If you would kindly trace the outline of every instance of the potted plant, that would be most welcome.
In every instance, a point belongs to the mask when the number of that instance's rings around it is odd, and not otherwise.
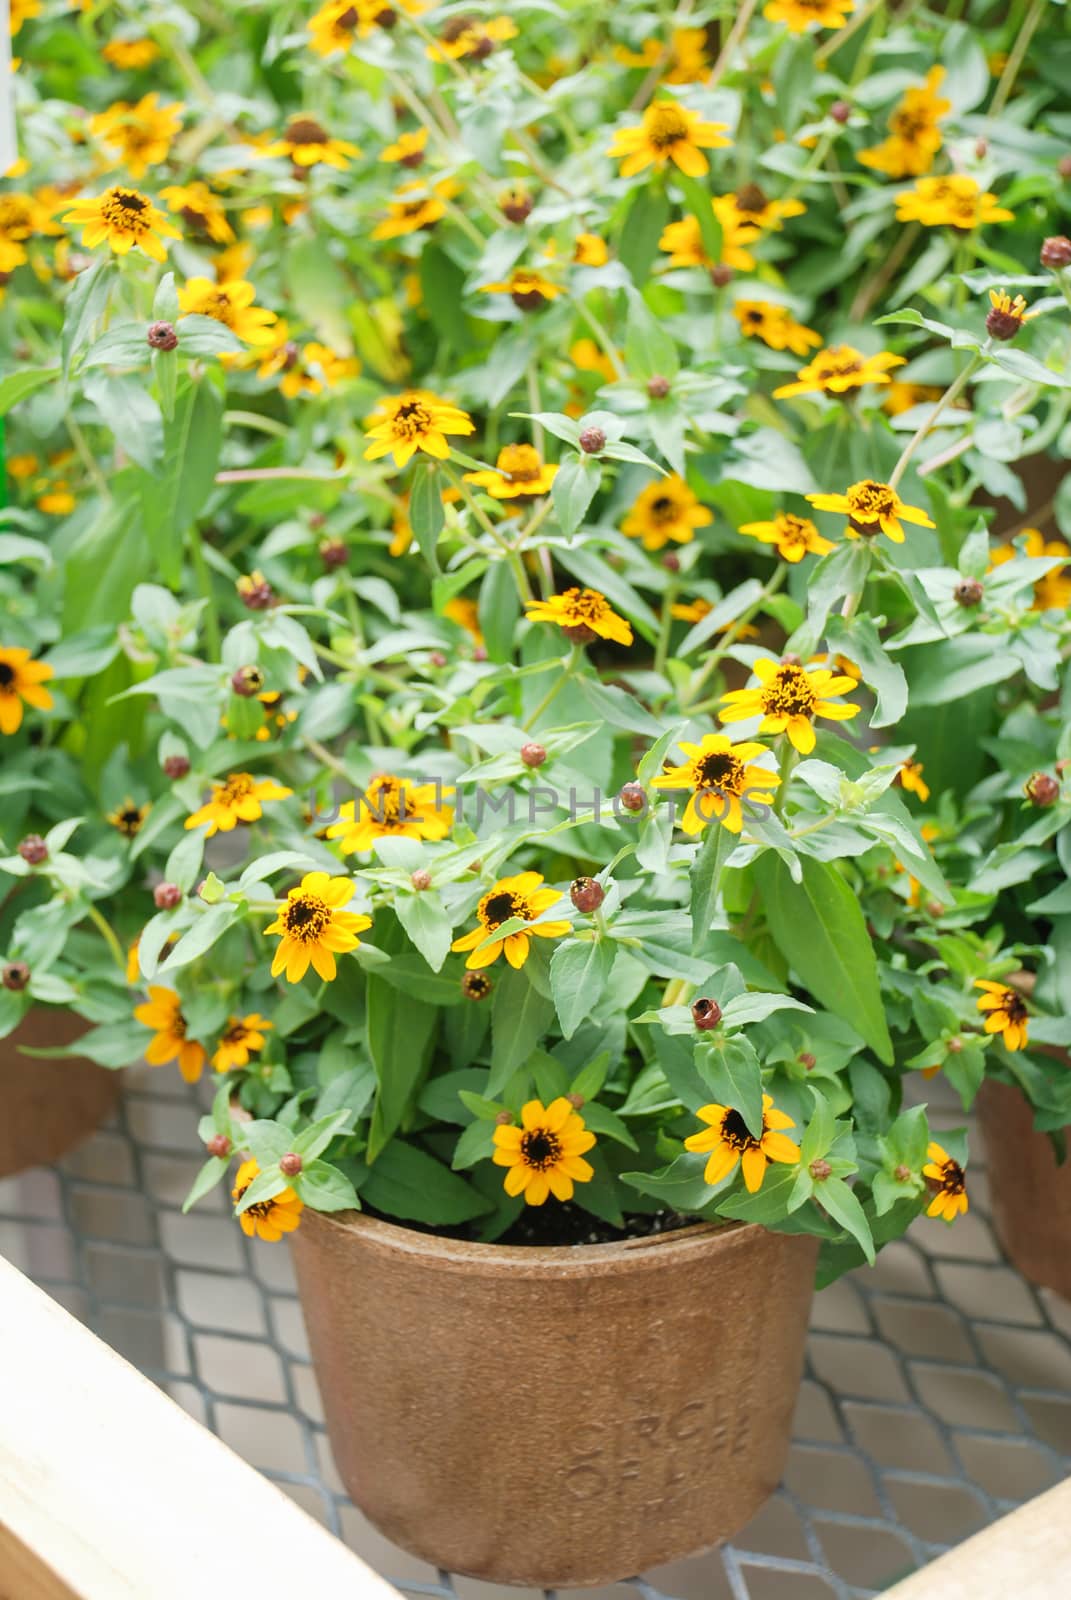
[[[1018,22],[773,0],[651,32],[649,8],[573,6],[569,16],[437,12],[407,1],[395,8],[329,4],[267,51],[258,13],[100,38],[100,19],[80,20],[126,87],[41,50],[33,8],[19,7],[17,49],[43,90],[26,109],[26,164],[0,192],[8,468],[0,725],[12,754],[0,795],[8,966],[0,1022],[14,1026],[35,997],[94,1025],[67,1049],[109,1069],[136,1058],[217,1082],[190,1204],[223,1182],[250,1237],[292,1241],[335,1454],[352,1495],[390,1536],[442,1567],[537,1586],[600,1583],[711,1545],[743,1525],[778,1481],[812,1289],[863,1263],[920,1217],[951,1223],[968,1208],[966,1134],[929,1128],[924,1073],[943,1068],[969,1104],[986,1072],[1026,1085],[1048,1128],[1069,1120],[1057,1059],[1022,1053],[1020,997],[1032,1040],[1063,1048],[1064,793],[1018,826],[1020,771],[1066,759],[1066,546],[1033,522],[1071,523],[1066,495],[1038,507],[1023,487],[1066,439],[1071,246],[1062,235],[1061,18],[1034,1]],[[46,184],[43,155],[68,135],[58,107],[87,96],[65,191]],[[1027,527],[993,541],[992,501],[1011,500]]]

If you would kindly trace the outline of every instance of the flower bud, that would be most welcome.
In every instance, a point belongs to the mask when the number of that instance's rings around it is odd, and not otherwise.
[[[897,1182],[904,1183],[910,1181],[912,1174],[911,1169],[902,1162],[895,1167],[893,1175]]]
[[[829,1162],[823,1158],[815,1158],[810,1164],[808,1169],[811,1177],[818,1182],[828,1179],[832,1174],[832,1168]]]
[[[700,996],[692,1004],[691,1009],[694,1025],[698,1031],[710,1031],[718,1027],[722,1019],[722,1011],[720,1006],[714,999]]]
[[[994,338],[1003,342],[1011,341],[1016,337],[1023,325],[1024,318],[1014,311],[995,306],[990,309],[985,320],[986,331]]]
[[[541,766],[547,761],[547,753],[544,746],[534,741],[530,741],[521,746],[520,757],[525,766],[533,770]]]
[[[815,1068],[817,1061],[813,1053],[808,1052],[804,1052],[799,1055],[798,1060],[807,1072],[811,1071]]]
[[[249,610],[258,611],[269,609],[275,603],[275,595],[269,582],[259,570],[255,570],[251,575],[239,577],[236,584],[237,593],[244,606]]]
[[[483,662],[487,661],[488,657],[486,646],[482,644],[476,644],[473,649],[472,655],[475,662]]]
[[[146,334],[146,340],[150,347],[158,351],[169,352],[175,350],[179,343],[179,336],[171,323],[166,321],[158,321],[149,325]]]
[[[989,147],[988,142],[984,137],[980,137],[975,141],[974,152],[976,159],[983,160],[988,153]]]
[[[1042,265],[1053,270],[1058,271],[1071,266],[1071,239],[1065,236],[1053,236],[1044,240],[1040,253],[1040,260]]]
[[[517,224],[523,223],[531,213],[534,203],[531,195],[521,189],[517,188],[509,191],[501,197],[500,204],[502,212],[508,221]]]
[[[666,377],[659,375],[654,375],[647,382],[647,393],[650,398],[656,400],[665,398],[669,395],[671,388],[670,382]]]
[[[647,797],[644,789],[639,783],[631,782],[625,784],[618,793],[618,801],[624,810],[631,813],[638,813],[644,811],[647,805]]]
[[[671,551],[661,557],[661,562],[663,569],[675,574],[679,572],[681,568],[680,558],[676,553]]]
[[[432,885],[432,877],[430,872],[426,868],[421,868],[413,871],[410,879],[413,889],[417,891],[423,891],[429,889]]]
[[[946,1043],[946,1052],[953,1054],[957,1054],[961,1052],[963,1048],[963,1040],[958,1036],[952,1036]]]
[[[205,1147],[211,1156],[222,1159],[230,1155],[233,1148],[231,1138],[218,1132],[208,1140]]]
[[[498,1112],[495,1118],[495,1126],[509,1126],[513,1124],[514,1120],[513,1113],[507,1110]]]
[[[481,1001],[487,998],[493,987],[491,979],[482,971],[473,970],[465,972],[461,982],[462,993],[467,998],[474,1001]]]
[[[710,268],[710,276],[712,284],[717,288],[724,288],[732,281],[733,275],[732,268],[723,263],[719,263]]]
[[[798,653],[792,652],[786,652],[780,658],[781,664],[796,667],[802,667],[802,658]]]
[[[298,1154],[293,1152],[288,1152],[279,1159],[279,1167],[282,1174],[288,1177],[295,1177],[302,1171],[303,1167],[302,1157]]]
[[[832,102],[829,108],[829,115],[837,123],[843,125],[848,123],[852,114],[852,106],[847,102],[839,99]]]
[[[48,848],[43,838],[35,834],[31,834],[22,839],[17,848],[19,856],[30,865],[36,866],[42,864],[48,857]]]
[[[574,1109],[578,1111],[582,1109],[586,1102],[584,1096],[577,1093],[570,1092],[564,1097]]]
[[[180,754],[172,754],[163,760],[162,769],[165,775],[173,781],[179,780],[187,775],[190,770],[190,762],[187,756]]]
[[[429,657],[429,664],[436,669],[441,669],[447,666],[448,662],[447,656],[442,651],[433,651]]]
[[[248,698],[254,697],[263,690],[265,682],[265,675],[258,666],[251,664],[237,668],[230,679],[232,692],[239,697]]]
[[[578,876],[572,883],[570,889],[570,898],[574,907],[582,913],[592,913],[599,909],[605,898],[605,891],[597,881],[589,876]]]
[[[0,973],[0,982],[5,989],[14,992],[24,990],[30,981],[31,973],[29,966],[24,961],[13,961],[4,965]]]
[[[580,431],[578,441],[581,451],[590,455],[596,455],[603,450],[607,442],[605,432],[597,426],[588,426]]]
[[[318,549],[319,555],[325,569],[329,571],[343,567],[347,564],[349,552],[347,546],[343,540],[336,538],[327,538],[320,542]]]
[[[984,595],[984,585],[977,577],[966,577],[957,582],[953,591],[953,596],[957,604],[963,607],[973,607],[980,603]]]
[[[184,898],[182,889],[175,883],[164,881],[154,886],[153,897],[155,906],[160,910],[170,910],[178,906]]]
[[[562,627],[561,631],[570,642],[577,645],[588,645],[594,642],[598,636],[585,622]]]
[[[1071,179],[1071,154],[1063,156],[1059,159],[1056,165],[1057,172],[1060,177],[1066,179]]]
[[[1028,799],[1037,807],[1046,808],[1055,804],[1060,796],[1060,785],[1055,778],[1044,772],[1036,770],[1024,784],[1024,791]]]

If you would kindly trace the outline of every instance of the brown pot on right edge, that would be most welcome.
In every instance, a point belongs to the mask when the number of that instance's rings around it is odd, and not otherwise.
[[[1034,1130],[1032,1107],[1019,1089],[989,1079],[982,1085],[977,1104],[986,1153],[994,1227],[1001,1245],[1012,1264],[1033,1283],[1052,1289],[1071,1300],[1071,1161],[1059,1166],[1049,1137]]]
[[[34,1166],[50,1164],[90,1136],[115,1107],[119,1095],[120,1073],[83,1058],[44,1059],[22,1054],[21,1045],[35,1049],[71,1046],[86,1032],[89,1024],[75,1013],[55,1007],[33,1006],[14,1031],[0,1041],[0,1178]]]
[[[291,1241],[307,1329],[336,1463],[351,1498],[387,1537],[440,1569],[541,1589],[601,1585],[712,1548],[745,1526],[778,1484],[787,1454],[814,1282],[817,1241],[745,1225],[698,1225],[650,1238],[571,1248],[531,1248],[467,1243],[413,1231],[355,1213],[330,1216],[306,1210]]]

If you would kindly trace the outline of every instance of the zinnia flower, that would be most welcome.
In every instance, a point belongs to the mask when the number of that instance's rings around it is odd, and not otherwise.
[[[268,1242],[276,1242],[285,1234],[294,1231],[299,1225],[303,1203],[291,1187],[287,1186],[270,1199],[256,1202],[239,1214],[238,1220],[243,1231],[249,1237],[257,1237]],[[260,1172],[257,1162],[251,1158],[242,1163],[236,1174],[232,1197],[237,1205]]]
[[[738,216],[761,229],[778,230],[782,228],[784,219],[804,214],[807,208],[801,201],[792,198],[781,200],[770,198],[758,184],[749,183],[732,195],[722,198],[730,200]]]
[[[908,759],[901,763],[896,779],[897,784],[905,791],[915,793],[924,805],[930,797],[930,790],[923,777],[924,767],[923,763]]]
[[[42,710],[50,710],[53,705],[52,695],[41,685],[53,676],[53,668],[46,663],[33,660],[28,649],[17,647],[0,647],[0,734],[11,735],[18,731],[23,719],[23,703]]]
[[[704,1179],[710,1186],[720,1182],[741,1164],[745,1185],[749,1193],[755,1193],[761,1188],[769,1162],[798,1163],[800,1154],[798,1147],[782,1130],[796,1126],[792,1119],[774,1107],[771,1096],[763,1094],[762,1134],[757,1138],[752,1135],[739,1111],[729,1106],[712,1104],[699,1108],[696,1115],[710,1127],[686,1138],[684,1142],[686,1149],[710,1154],[704,1172]]]
[[[475,969],[492,965],[504,950],[508,964],[519,970],[528,958],[531,937],[557,938],[569,933],[572,927],[568,921],[537,922],[544,912],[562,900],[561,894],[553,888],[541,888],[543,876],[535,872],[529,871],[497,881],[481,899],[476,910],[478,927],[452,943],[451,950],[470,952],[465,967]],[[516,919],[534,925],[499,938],[494,937],[497,929]]]
[[[273,1023],[256,1013],[251,1013],[242,1018],[232,1015],[212,1057],[212,1067],[219,1073],[246,1066],[249,1062],[251,1054],[259,1052],[265,1045],[265,1033],[273,1028]]]
[[[929,69],[924,86],[907,88],[897,107],[888,119],[889,137],[876,146],[860,151],[858,157],[860,162],[894,179],[919,176],[928,172],[942,143],[942,135],[936,123],[951,109],[951,101],[938,97],[937,92],[945,76],[945,69],[938,64]]]
[[[150,38],[116,38],[105,45],[101,51],[102,57],[119,70],[136,70],[152,63],[159,54],[159,46]]]
[[[145,1061],[151,1065],[161,1065],[177,1058],[180,1071],[185,1081],[192,1083],[200,1079],[206,1058],[206,1051],[202,1045],[186,1037],[187,1024],[182,1012],[179,997],[174,991],[163,987],[150,985],[148,989],[149,1001],[136,1006],[133,1015],[138,1022],[154,1031],[154,1035],[144,1053]]]
[[[247,773],[232,773],[221,783],[213,783],[211,796],[207,803],[186,819],[185,828],[190,829],[206,826],[205,838],[211,838],[218,832],[232,832],[239,823],[251,823],[260,819],[263,813],[261,802],[285,799],[291,796],[293,791],[267,778],[260,778]]]
[[[987,333],[1001,341],[1014,339],[1026,321],[1036,316],[1038,311],[1028,311],[1026,299],[1020,293],[1013,297],[1006,291],[989,290],[991,307],[985,322]]]
[[[459,192],[459,186],[453,179],[440,179],[431,188],[420,179],[401,185],[389,202],[387,216],[372,229],[371,236],[373,240],[385,240],[404,236],[432,226],[446,215],[447,202]]]
[[[721,243],[716,263],[708,254],[697,218],[690,213],[679,220],[666,225],[660,236],[659,249],[669,254],[669,267],[683,267],[724,265],[738,271],[751,271],[755,266],[755,258],[748,247],[761,237],[761,231],[757,225],[744,219],[737,210],[733,195],[712,197],[711,208],[721,232]]]
[[[667,44],[652,35],[644,39],[640,52],[632,51],[621,45],[616,46],[613,53],[615,60],[629,67],[641,67],[649,71],[663,66],[663,83],[672,84],[699,82],[710,68],[706,50],[707,36],[705,27],[674,28]]]
[[[762,657],[754,662],[753,673],[759,680],[759,687],[732,691],[722,696],[723,709],[719,714],[722,722],[735,722],[762,715],[759,733],[786,733],[793,746],[802,754],[808,754],[814,749],[816,738],[813,722],[816,717],[844,721],[856,715],[860,709],[857,705],[845,704],[830,698],[849,692],[856,687],[855,680],[847,675],[836,676],[830,669],[811,669]]]
[[[128,795],[117,808],[106,816],[106,821],[126,837],[134,838],[140,830],[150,810],[150,804],[139,805]]]
[[[83,227],[82,242],[87,249],[106,241],[114,253],[124,255],[136,247],[158,263],[166,260],[166,248],[163,238],[181,238],[180,232],[152,202],[138,190],[121,186],[113,186],[100,195],[79,200],[61,220]]]
[[[167,186],[160,191],[160,196],[167,204],[170,212],[179,216],[194,231],[219,244],[228,244],[234,241],[235,235],[227,219],[223,205],[203,181],[192,181],[186,184]],[[191,283],[206,281],[195,278]],[[217,272],[221,282],[224,275]],[[232,275],[240,278],[241,273]]]
[[[528,444],[512,444],[504,447],[498,452],[495,469],[464,473],[465,480],[484,488],[496,500],[529,499],[549,492],[558,469],[556,464],[545,464],[534,447]]]
[[[785,306],[763,301],[738,300],[732,308],[744,337],[758,337],[769,347],[778,351],[787,349],[797,356],[805,357],[809,349],[821,346],[822,340],[820,334],[795,320]]]
[[[660,100],[647,107],[638,126],[618,130],[608,151],[610,156],[622,159],[621,176],[632,176],[653,164],[661,170],[670,160],[688,176],[701,177],[709,171],[709,163],[702,150],[729,146],[732,141],[723,137],[728,125],[703,121],[699,114],[671,100]]]
[[[1026,1048],[1028,1041],[1028,1014],[1025,1002],[1019,992],[1003,983],[977,979],[974,986],[984,991],[976,1002],[978,1011],[985,1014],[984,1031],[988,1034],[1001,1033],[1006,1047],[1011,1052]]]
[[[287,156],[299,167],[306,168],[319,164],[325,164],[339,170],[346,170],[350,159],[361,155],[360,148],[349,142],[331,137],[318,121],[311,117],[300,115],[290,119],[282,137],[267,145],[262,152],[265,156]]]
[[[975,179],[965,174],[951,174],[940,177],[923,177],[918,179],[913,189],[903,191],[896,196],[897,218],[900,222],[916,221],[926,226],[949,226],[961,231],[969,231],[989,223],[1013,221],[1015,214],[999,206],[996,194],[981,191]]]
[[[183,314],[199,314],[219,321],[246,344],[263,345],[274,342],[271,326],[276,320],[276,313],[254,304],[256,291],[252,283],[240,280],[232,280],[219,284],[205,277],[194,277],[178,290],[179,305]]]
[[[691,789],[692,793],[681,821],[684,831],[693,835],[701,832],[713,816],[732,833],[741,833],[743,820],[742,801],[761,807],[773,806],[773,791],[782,781],[777,773],[756,764],[757,758],[770,754],[766,746],[750,742],[733,744],[727,734],[705,734],[700,744],[679,740],[679,746],[689,759],[682,765],[668,768],[652,780],[652,787],[664,789]]]
[[[596,1140],[568,1098],[560,1096],[545,1108],[540,1100],[530,1100],[521,1110],[521,1126],[501,1125],[495,1128],[493,1162],[507,1169],[504,1181],[505,1192],[512,1197],[523,1195],[527,1205],[542,1205],[551,1193],[560,1201],[570,1201],[574,1192],[574,1183],[591,1181],[595,1170],[582,1154],[595,1146]]]
[[[844,26],[846,18],[854,9],[854,0],[769,0],[762,13],[768,20],[784,22],[792,33],[802,33],[812,24],[831,29],[838,29]]]
[[[587,232],[581,232],[576,237],[572,259],[575,264],[597,267],[606,264],[609,259],[609,250],[605,241],[600,236]]]
[[[653,481],[639,495],[622,523],[622,531],[627,537],[641,538],[645,549],[653,551],[661,549],[671,541],[686,543],[692,541],[696,529],[709,525],[713,520],[713,513],[702,505],[690,487],[677,474]]]
[[[901,521],[930,528],[935,526],[927,514],[919,508],[907,505],[890,485],[873,480],[863,480],[850,486],[843,494],[809,494],[804,497],[818,510],[844,513],[848,518],[847,536],[851,538],[876,536],[880,531],[896,543],[904,543],[905,536]]]
[[[160,107],[158,93],[146,94],[138,103],[118,102],[90,119],[89,130],[92,136],[111,148],[116,154],[113,165],[124,164],[133,179],[141,179],[148,169],[166,160],[172,143],[181,127],[181,114],[185,107],[179,101]]]
[[[339,840],[342,854],[370,850],[377,838],[390,837],[437,840],[446,836],[453,822],[453,808],[437,805],[438,795],[434,784],[411,786],[393,774],[383,772],[375,774],[359,799],[342,804],[339,809],[340,820],[327,828],[326,838]]]
[[[438,42],[427,46],[426,54],[432,61],[443,62],[449,59],[458,60],[483,60],[492,53],[497,45],[517,36],[518,30],[512,20],[504,15],[486,20],[463,14],[451,17],[442,27]]]
[[[467,413],[425,390],[410,390],[400,395],[382,399],[366,430],[370,443],[364,454],[366,459],[375,459],[391,453],[397,467],[404,467],[418,449],[438,459],[446,459],[451,451],[445,435],[469,435],[475,431],[475,425]]]
[[[867,356],[847,344],[822,349],[810,363],[798,372],[796,381],[780,386],[773,391],[775,399],[810,393],[840,395],[869,383],[888,384],[888,369],[904,364],[906,358],[886,351]]]
[[[1051,571],[1036,581],[1033,587],[1034,599],[1031,609],[1036,611],[1065,610],[1071,605],[1071,578],[1066,569],[1060,568]],[[1044,533],[1036,528],[1027,528],[1022,533],[1024,553],[1032,558],[1062,557],[1071,562],[1071,547],[1062,539],[1046,540]],[[1018,553],[1013,545],[1004,544],[993,549],[990,557],[989,572],[1015,558]]]
[[[516,267],[511,270],[507,279],[481,286],[481,293],[507,293],[519,309],[531,311],[537,309],[562,293],[561,287],[532,269]]]
[[[923,1176],[938,1186],[926,1214],[930,1217],[940,1217],[951,1224],[959,1213],[967,1213],[969,1206],[964,1169],[937,1143],[931,1140],[927,1152],[927,1163],[922,1170]]]
[[[324,871],[304,875],[300,886],[290,890],[286,900],[279,908],[277,919],[263,931],[267,934],[278,934],[282,936],[272,963],[271,973],[274,977],[285,971],[287,982],[300,982],[311,965],[320,978],[328,981],[335,978],[337,971],[335,955],[351,951],[360,945],[357,934],[372,926],[370,917],[341,909],[352,900],[354,888],[352,881],[345,877],[330,877]]]
[[[590,630],[590,634],[626,645],[633,644],[633,631],[628,621],[617,615],[601,593],[590,589],[574,587],[541,601],[531,601],[526,604],[526,615],[530,621],[554,623],[570,634],[573,629]],[[582,635],[576,642],[591,642]]]
[[[422,127],[415,130],[400,133],[394,142],[385,147],[380,153],[379,160],[384,163],[398,163],[407,167],[418,166],[423,161],[428,135],[428,128]]]
[[[741,525],[738,531],[742,534],[776,546],[779,556],[784,560],[793,564],[799,563],[807,552],[823,556],[834,548],[834,544],[820,535],[812,520],[779,510],[771,521],[760,521]]]

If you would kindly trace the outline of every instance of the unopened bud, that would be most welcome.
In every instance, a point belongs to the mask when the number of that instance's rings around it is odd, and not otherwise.
[[[442,669],[448,664],[448,658],[442,651],[433,651],[429,657],[429,663],[433,668]]]
[[[811,1178],[818,1182],[828,1179],[832,1174],[832,1168],[829,1162],[823,1158],[815,1158],[810,1164],[808,1168]]]
[[[912,1170],[906,1165],[900,1162],[894,1170],[894,1177],[898,1183],[907,1183],[912,1177]]]
[[[631,782],[625,784],[618,793],[618,801],[624,810],[631,813],[638,813],[644,811],[647,805],[647,797],[644,789],[639,783]]]
[[[173,754],[163,759],[162,768],[165,775],[173,781],[177,781],[186,776],[190,770],[190,762],[187,756],[180,754]]]
[[[423,891],[429,889],[432,885],[432,877],[430,872],[426,868],[421,868],[413,871],[410,878],[412,888],[417,891]]]
[[[232,692],[239,697],[248,698],[254,697],[264,689],[265,679],[263,671],[253,663],[237,668],[230,679]]]
[[[831,103],[829,110],[830,117],[839,124],[844,125],[849,121],[852,114],[852,108],[848,102],[838,99]]]
[[[561,631],[571,642],[577,645],[588,645],[594,642],[599,636],[585,622],[571,625],[564,626]]]
[[[153,897],[155,906],[160,910],[168,910],[173,909],[179,905],[184,897],[181,888],[175,883],[164,881],[154,886]]]
[[[317,549],[325,569],[332,570],[345,566],[348,560],[348,548],[343,540],[335,538],[323,539]]]
[[[710,276],[712,284],[717,288],[724,288],[732,281],[733,275],[732,268],[723,263],[719,263],[710,268]]]
[[[584,1096],[577,1093],[570,1092],[565,1097],[571,1106],[578,1111],[582,1109],[586,1102]]]
[[[1024,785],[1024,791],[1028,799],[1036,806],[1046,808],[1055,804],[1060,796],[1060,785],[1056,779],[1044,772],[1038,771],[1031,775]]]
[[[206,1149],[211,1156],[222,1159],[229,1156],[233,1148],[231,1138],[218,1132],[206,1142]]]
[[[473,660],[478,663],[487,661],[488,657],[486,646],[482,644],[476,644],[473,649]]]
[[[671,551],[665,554],[661,559],[661,563],[664,569],[675,574],[679,572],[681,568],[680,558],[676,553]]]
[[[786,652],[780,658],[781,664],[796,667],[802,667],[802,658],[798,653],[792,652]]]
[[[542,766],[547,761],[547,753],[544,746],[534,741],[530,741],[521,746],[520,757],[525,766],[532,769]]]
[[[588,426],[580,431],[578,441],[580,449],[586,454],[595,455],[602,451],[606,444],[606,436],[603,430],[596,426]]]
[[[41,865],[48,857],[48,849],[43,837],[32,833],[21,840],[17,848],[19,856],[29,865]]]
[[[507,1126],[512,1125],[514,1121],[514,1117],[513,1113],[507,1110],[498,1112],[495,1118],[495,1126]]]
[[[799,1055],[798,1059],[800,1063],[804,1067],[806,1071],[812,1071],[817,1063],[816,1058],[811,1052],[804,1052]]]
[[[508,221],[517,224],[523,223],[531,213],[534,203],[532,197],[526,192],[519,190],[515,190],[507,193],[500,202],[502,212]]]
[[[988,141],[983,137],[979,137],[976,141],[974,147],[974,152],[976,159],[983,160],[988,153],[989,148]]]
[[[698,1031],[710,1031],[718,1027],[722,1019],[722,1011],[720,1005],[712,998],[700,996],[692,1004],[691,1009],[694,1025]]]
[[[1040,259],[1042,265],[1053,270],[1061,270],[1071,265],[1071,238],[1064,236],[1053,236],[1044,240],[1040,253]]]
[[[475,1001],[481,1001],[487,998],[493,987],[491,979],[482,971],[468,971],[464,974],[461,984],[462,992],[466,998]]]
[[[30,981],[31,973],[29,966],[24,961],[15,961],[5,964],[0,972],[0,982],[5,989],[14,992],[24,990]]]
[[[599,909],[605,898],[605,892],[600,884],[589,876],[579,876],[572,883],[570,889],[570,898],[574,907],[582,913],[591,913]]]
[[[942,917],[945,911],[945,905],[941,902],[931,898],[926,904],[925,910],[929,916],[936,919]]]
[[[963,1040],[958,1036],[952,1036],[946,1043],[946,1051],[953,1054],[959,1054],[963,1048]]]
[[[1023,325],[1024,318],[1014,312],[992,307],[985,318],[985,330],[994,338],[1003,342],[1011,341],[1016,337]]]
[[[302,1156],[294,1152],[288,1152],[279,1159],[279,1167],[282,1174],[288,1177],[295,1177],[303,1170]]]
[[[953,596],[957,604],[965,608],[979,605],[984,595],[984,586],[978,578],[968,577],[957,582],[953,591]]]
[[[654,400],[666,398],[669,394],[671,389],[670,381],[662,375],[654,375],[647,381],[647,395]]]
[[[266,610],[274,604],[275,596],[270,584],[263,574],[255,570],[251,575],[241,577],[237,580],[236,589],[239,597],[246,608],[253,611]]]
[[[1059,159],[1056,165],[1057,172],[1060,177],[1066,179],[1071,179],[1071,154],[1063,156]]]
[[[149,325],[146,334],[146,340],[150,347],[157,351],[170,352],[177,348],[179,341],[178,335],[172,324],[166,321],[158,321]]]

